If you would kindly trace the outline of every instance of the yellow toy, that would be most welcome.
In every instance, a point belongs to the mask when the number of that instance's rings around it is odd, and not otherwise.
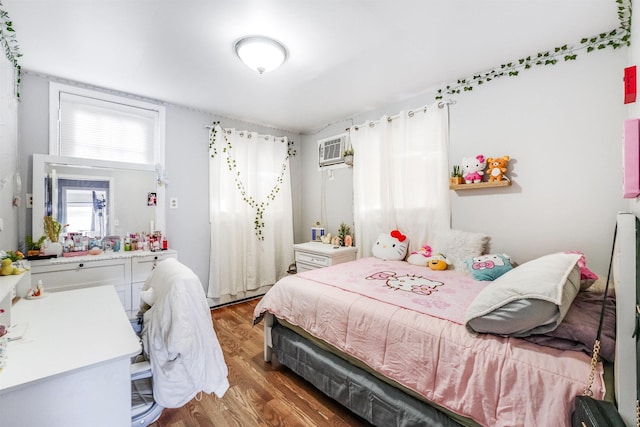
[[[13,266],[12,260],[9,258],[4,258],[6,259],[2,259],[1,264],[0,275],[5,276],[16,274],[19,274],[19,269]]]
[[[508,179],[504,174],[507,172],[507,164],[510,159],[510,156],[504,156],[500,158],[487,158],[487,173],[489,177],[489,182],[496,181],[501,181],[503,178]]]
[[[428,266],[431,270],[445,270],[448,268],[448,264],[445,256],[441,254],[437,254],[429,259]]]

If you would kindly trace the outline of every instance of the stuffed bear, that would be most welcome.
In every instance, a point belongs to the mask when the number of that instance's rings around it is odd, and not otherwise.
[[[407,262],[413,265],[422,266],[427,266],[432,253],[432,250],[430,246],[426,245],[420,248],[420,249],[416,251],[412,251],[408,258],[407,257]]]
[[[504,156],[500,158],[488,158],[487,161],[488,166],[487,170],[489,177],[489,182],[497,181],[501,181],[503,178],[508,179],[504,174],[507,172],[507,164],[510,158],[509,156]]]
[[[398,230],[394,230],[390,233],[386,233],[380,234],[372,249],[372,252],[374,256],[383,260],[404,260],[409,244],[409,239]]]
[[[463,172],[464,181],[468,184],[481,182],[484,174],[484,170],[486,166],[486,162],[483,155],[478,155],[474,157],[464,157],[461,164]]]

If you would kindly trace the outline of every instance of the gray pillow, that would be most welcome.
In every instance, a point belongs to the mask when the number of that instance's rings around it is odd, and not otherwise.
[[[580,288],[580,271],[577,264],[580,255],[559,253],[544,256],[520,265],[501,276],[483,289],[470,305],[466,313],[465,324],[468,330],[473,333],[486,333],[519,337],[549,332],[555,329],[563,319]]]

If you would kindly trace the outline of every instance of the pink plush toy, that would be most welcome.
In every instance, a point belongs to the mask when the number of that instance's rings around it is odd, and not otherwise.
[[[486,160],[484,155],[478,155],[474,157],[466,157],[462,159],[462,164],[463,176],[466,184],[477,183],[482,181],[486,164]]]
[[[430,246],[426,245],[420,248],[420,249],[416,251],[412,251],[407,260],[407,262],[413,265],[423,266],[427,266],[430,258],[432,254],[432,250]]]

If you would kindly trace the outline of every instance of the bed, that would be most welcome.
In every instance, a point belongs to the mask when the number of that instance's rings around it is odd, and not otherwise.
[[[513,268],[494,280],[479,280],[463,266],[464,258],[480,254],[486,247],[486,241],[479,246],[469,245],[473,253],[461,254],[458,249],[448,248],[455,257],[455,269],[439,271],[401,261],[387,261],[371,257],[282,278],[261,300],[254,311],[254,324],[264,321],[265,331],[264,355],[267,362],[275,355],[280,362],[371,423],[378,426],[513,426],[517,425],[568,426],[575,396],[581,394],[587,383],[591,358],[590,354],[602,300],[602,293],[587,290],[577,254],[551,254]],[[595,398],[613,400],[613,368],[616,319],[615,292],[608,294],[603,343],[605,363],[598,363],[592,390]],[[514,297],[513,283],[519,281],[519,285],[531,288],[549,286],[550,293],[525,292]],[[514,321],[523,310],[529,310],[527,322]],[[509,305],[524,300],[536,301],[532,306]],[[506,309],[518,312],[515,318],[501,311]],[[540,300],[550,304],[537,306]],[[459,235],[449,243],[459,242]]]

